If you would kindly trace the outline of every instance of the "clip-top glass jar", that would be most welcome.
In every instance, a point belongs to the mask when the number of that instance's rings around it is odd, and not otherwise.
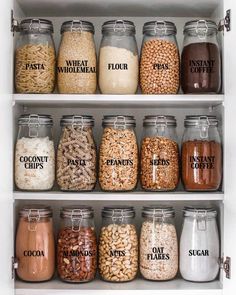
[[[180,241],[180,272],[183,278],[186,280],[197,282],[206,282],[214,280],[217,276],[219,271],[219,237],[216,219],[217,213],[213,208],[202,208],[184,207],[184,219]]]
[[[136,124],[133,116],[113,115],[109,115],[103,117],[103,125],[104,129],[102,139],[100,146],[99,163],[99,180],[102,190],[109,191],[131,191],[136,187],[138,175],[138,147],[134,129]]]
[[[144,278],[151,280],[155,280],[160,281],[173,279],[176,275],[178,270],[178,242],[174,219],[175,213],[173,207],[151,205],[143,207],[142,214],[144,218],[144,222],[142,223],[140,239],[140,271]]]
[[[93,135],[94,120],[92,116],[84,115],[64,115],[61,120],[62,131],[57,153],[57,181],[61,190],[70,191],[88,191],[93,190],[96,184],[96,164],[97,160],[96,153],[96,147]]]
[[[22,208],[19,213],[19,219],[16,237],[16,256],[18,264],[17,274],[20,279],[31,282],[40,282],[50,280],[54,274],[55,268],[55,246],[53,230],[52,211],[50,207],[39,205],[30,205]]]
[[[177,141],[176,126],[176,120],[174,116],[164,115],[150,115],[145,117],[143,123],[144,129],[141,147],[141,184],[143,189],[151,191],[166,191],[173,190],[177,187],[179,179],[179,150]]]
[[[167,21],[152,21],[144,24],[143,31],[144,37],[143,39],[140,68],[140,83],[143,94],[176,94],[179,89],[179,70],[180,66],[178,46],[176,39],[176,27],[174,23]]]
[[[76,20],[67,21],[62,24],[61,31],[62,36],[58,54],[57,67],[57,80],[59,93],[67,93],[92,94],[96,92],[97,81],[96,66],[96,52],[94,40],[94,27],[92,23],[86,21]]]
[[[57,268],[59,276],[63,281],[76,283],[92,281],[95,277],[97,265],[97,244],[94,223],[94,212],[91,206],[69,206],[61,208],[61,227],[58,235],[57,256]]]
[[[109,207],[104,207],[102,211],[103,223],[100,234],[99,247],[99,271],[101,276],[105,281],[118,282],[125,282],[133,280],[136,277],[138,269],[138,239],[136,229],[134,223],[135,212],[133,207],[127,206],[107,206]]]
[[[112,20],[104,23],[102,27],[102,32],[103,36],[100,47],[99,62],[99,85],[101,93],[106,94],[135,94],[138,86],[139,64],[138,50],[135,35],[135,27],[133,22],[124,20]]]
[[[53,32],[53,26],[51,21],[43,19],[26,19],[21,21],[19,28],[20,34],[16,44],[15,59],[15,88],[18,93],[53,93],[55,86],[56,55],[52,34]]]
[[[216,23],[210,20],[195,20],[186,23],[184,29],[184,42],[181,61],[181,82],[183,93],[219,93],[221,86],[221,63],[220,50],[217,37],[218,29]]]
[[[185,123],[185,130],[182,143],[182,179],[186,190],[193,191],[213,191],[219,189],[222,177],[222,150],[220,136],[218,130],[218,121],[215,116],[196,115],[194,116],[186,116]]]
[[[50,190],[53,186],[55,178],[55,157],[54,144],[52,136],[52,131],[53,121],[50,115],[32,114],[20,115],[18,122],[19,127],[15,150],[15,182],[17,187],[22,190]]]

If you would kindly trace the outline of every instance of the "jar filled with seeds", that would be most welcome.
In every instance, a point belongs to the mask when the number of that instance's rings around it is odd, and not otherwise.
[[[138,147],[134,129],[135,125],[135,120],[133,116],[113,115],[104,116],[103,121],[103,125],[104,129],[102,139],[100,146],[99,165],[99,180],[102,191],[130,191],[136,188],[138,173]]]
[[[103,280],[111,282],[125,282],[133,280],[136,277],[138,269],[138,239],[136,229],[134,223],[135,212],[133,207],[125,206],[110,206],[108,207],[104,207],[102,211],[103,223],[100,234],[99,247],[99,271]]]
[[[154,206],[147,206],[143,207],[142,214],[144,218],[141,229],[140,244],[140,271],[144,278],[150,280],[163,281],[172,279],[176,276],[178,269],[178,243],[176,230],[174,220],[175,213],[172,207],[157,206],[153,205]]]
[[[101,93],[106,94],[135,94],[138,86],[139,66],[138,48],[135,37],[135,27],[133,22],[125,20],[114,20],[103,23],[102,30],[103,37],[101,42],[99,58],[99,85]]]
[[[153,191],[170,191],[176,189],[179,181],[179,150],[177,141],[176,126],[176,120],[174,116],[158,116],[152,115],[150,116],[145,116],[143,124],[144,130],[141,148],[141,185],[144,190]]]
[[[93,190],[96,184],[96,164],[97,160],[96,153],[96,147],[93,135],[94,120],[92,116],[67,115],[62,117],[61,122],[62,129],[61,136],[57,152],[57,182],[61,190],[68,191],[88,191]]]
[[[94,40],[94,27],[92,23],[85,21],[73,20],[71,21],[67,21],[62,24],[61,31],[62,36],[58,54],[57,67],[57,80],[59,93],[78,94],[92,94],[96,92],[97,79],[96,76],[96,52]]]
[[[176,27],[173,22],[165,21],[152,21],[144,24],[143,31],[144,37],[142,47],[140,69],[140,81],[142,92],[145,94],[177,94],[179,89],[180,63],[179,54],[176,38]]]
[[[66,282],[77,283],[87,282],[92,280],[95,278],[97,265],[97,244],[94,223],[94,212],[91,206],[73,206],[63,207],[61,210],[61,227],[58,235],[57,254],[57,268],[60,279]]]
[[[18,93],[53,93],[55,86],[56,56],[54,44],[52,35],[53,31],[53,27],[52,22],[44,19],[26,19],[21,21],[19,28],[20,34],[16,44],[15,59],[15,88]]]

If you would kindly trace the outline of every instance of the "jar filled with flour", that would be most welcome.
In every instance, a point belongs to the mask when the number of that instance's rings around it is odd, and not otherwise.
[[[50,190],[53,186],[55,178],[55,155],[54,144],[52,136],[52,131],[53,121],[50,115],[27,114],[21,115],[18,121],[19,128],[15,151],[15,183],[19,190],[33,190],[35,191]]]
[[[106,94],[135,94],[137,90],[138,84],[139,66],[138,49],[135,37],[135,27],[133,22],[124,20],[114,20],[103,23],[102,30],[103,37],[101,42],[99,58],[99,85],[101,93]]]
[[[219,237],[216,219],[217,213],[213,208],[201,208],[185,207],[183,211],[184,213],[184,219],[180,243],[180,273],[185,280],[197,282],[206,282],[214,280],[217,276],[219,271]]]

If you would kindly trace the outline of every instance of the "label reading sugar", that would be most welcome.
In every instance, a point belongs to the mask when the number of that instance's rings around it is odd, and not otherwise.
[[[209,256],[209,250],[189,250],[189,256]]]
[[[96,67],[90,67],[88,64],[88,60],[66,60],[66,66],[60,67],[62,66],[57,67],[58,73],[96,73]]]
[[[44,164],[48,162],[48,156],[21,156],[19,159],[21,163],[24,163],[24,168],[27,169],[42,169],[44,168]]]
[[[170,258],[170,257],[169,253],[165,253],[164,247],[153,247],[152,249],[152,253],[148,253],[147,256],[147,260],[169,260]]]

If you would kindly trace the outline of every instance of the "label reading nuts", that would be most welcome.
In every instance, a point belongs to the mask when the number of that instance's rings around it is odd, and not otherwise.
[[[58,73],[96,73],[96,67],[90,67],[88,64],[88,60],[66,60],[66,66],[61,67],[57,67]]]
[[[191,164],[191,168],[194,169],[214,169],[215,157],[216,156],[191,156],[190,155],[189,160]]]
[[[43,256],[44,258],[45,254],[44,256],[44,251],[40,250],[25,250],[23,253],[24,256],[27,257],[41,257]]]
[[[106,159],[106,164],[109,165],[118,166],[122,165],[123,166],[133,166],[133,160],[127,159],[108,159],[107,161]]]
[[[48,161],[48,156],[20,156],[19,161],[20,159],[20,162],[24,163],[24,168],[27,169],[43,169],[44,167],[44,163],[47,163]]]
[[[25,70],[44,70],[45,68],[44,64],[38,63],[35,64],[31,63],[26,63],[25,66]]]
[[[213,73],[214,71],[215,60],[189,60],[189,65],[191,74],[192,73]]]
[[[108,63],[108,70],[128,70],[128,64],[124,63]]]
[[[147,254],[147,260],[168,260],[170,259],[170,255],[164,251],[164,247],[153,247],[152,249],[152,253]]]
[[[123,250],[124,251],[116,250],[110,250],[109,254],[111,258],[112,257],[120,257],[125,256],[126,252]]]
[[[170,164],[170,160],[168,159],[154,159],[150,160],[150,165],[153,166],[169,166]]]
[[[158,63],[154,63],[153,65],[153,69],[156,70],[168,70],[169,69],[169,65],[167,64]]]

